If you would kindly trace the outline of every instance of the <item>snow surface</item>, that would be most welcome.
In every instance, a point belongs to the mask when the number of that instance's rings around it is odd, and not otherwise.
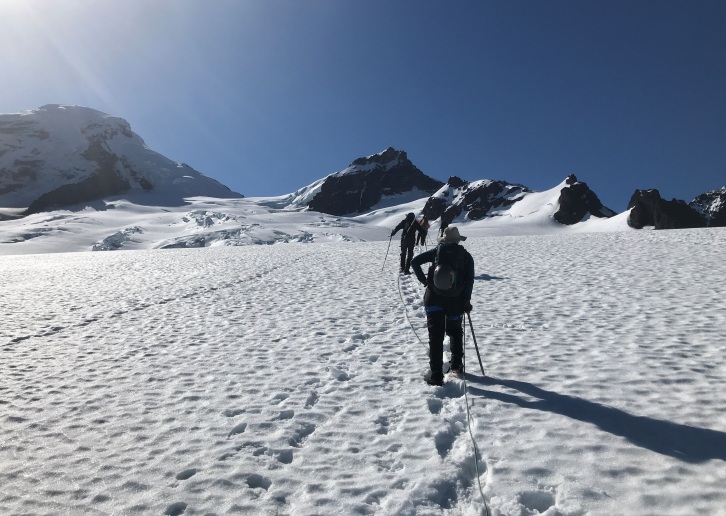
[[[40,213],[17,219],[0,221],[0,255],[103,250],[143,250],[173,247],[235,246],[300,242],[309,243],[369,241],[389,240],[390,231],[410,212],[421,213],[429,196],[417,190],[397,196],[387,196],[367,213],[349,217],[336,217],[290,205],[291,196],[306,195],[304,189],[287,196],[260,198],[223,199],[208,197],[189,197],[178,203],[165,203],[153,193],[138,192],[57,211]],[[627,224],[628,211],[610,219],[591,218],[568,228],[551,218],[558,208],[559,186],[547,191],[531,193],[502,214],[477,221],[466,220],[464,214],[454,221],[465,235],[484,236],[535,235],[575,232],[634,232]],[[431,232],[432,237],[439,230],[438,222],[434,221]]]
[[[421,381],[428,364],[421,288],[412,276],[397,277],[397,246],[384,241],[115,252],[0,256],[0,351],[0,514],[281,514],[484,515],[475,465],[492,515],[726,515],[726,297],[724,291],[726,229],[634,231],[470,238],[464,243],[477,262],[472,321],[488,377],[479,371],[470,330],[466,337],[467,378],[435,389]],[[24,243],[0,245],[1,253],[42,237]],[[474,441],[481,456],[475,464]]]

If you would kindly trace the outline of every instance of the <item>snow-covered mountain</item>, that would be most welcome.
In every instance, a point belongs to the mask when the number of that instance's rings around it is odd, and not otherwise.
[[[141,137],[134,133],[126,121],[86,107],[59,105],[47,105],[24,113],[0,115],[0,208],[14,208],[14,214],[47,211],[56,206],[65,206],[98,200],[123,193],[133,195],[136,202],[162,205],[176,202],[187,196],[240,197],[225,186],[184,164],[174,162],[147,147]]]
[[[508,183],[503,181],[483,180],[467,182],[453,175],[442,188],[429,198],[423,211],[430,221],[441,218],[442,224],[449,224],[455,221],[480,220],[487,218],[508,216],[515,205],[536,193],[522,185]],[[605,218],[615,216],[615,212],[602,205],[597,196],[586,184],[577,180],[576,176],[571,175],[558,187],[559,195],[555,202],[548,199],[548,203],[558,208],[550,214],[555,222],[568,225],[577,224],[590,216]]]
[[[108,195],[91,203],[83,202],[66,208],[46,209],[17,219],[0,222],[0,254],[23,254],[67,251],[155,249],[288,243],[386,240],[392,228],[409,212],[428,213],[436,230],[442,221],[459,224],[472,235],[496,235],[556,233],[562,231],[621,231],[629,229],[623,217],[603,218],[614,213],[604,208],[586,186],[571,175],[552,190],[536,193],[523,186],[485,180],[470,182],[451,180],[445,185],[426,176],[409,161],[405,152],[389,148],[380,153],[357,159],[349,166],[291,194],[269,198],[230,198],[229,190],[197,173],[198,181],[169,174],[169,168],[178,166],[144,147],[139,137],[124,135],[126,125],[115,119],[104,122],[106,139],[103,147],[116,148],[125,144],[156,159],[149,173],[132,188],[119,195]],[[184,196],[184,202],[160,202],[155,206],[144,187],[146,180],[158,185],[157,199],[172,192],[177,201],[184,192],[195,192],[193,185],[212,185],[207,196]],[[38,174],[42,172],[51,177],[52,173],[41,168],[31,174],[25,189],[14,191],[37,195]],[[122,169],[119,159],[109,174],[119,177],[129,171],[129,180],[141,177],[130,173],[136,169]],[[559,217],[564,211],[574,218],[565,225]],[[75,149],[83,149],[83,133],[79,132]],[[572,198],[588,200],[592,196],[596,202],[573,203]],[[88,166],[84,172],[94,178],[93,166]],[[345,210],[353,212],[346,217],[335,214]],[[55,183],[55,192],[68,189]],[[42,112],[64,111],[60,106]],[[566,195],[577,188],[582,189],[576,195]],[[103,116],[91,110],[89,116]],[[60,147],[69,153],[66,142]],[[84,110],[71,109],[78,115]]]
[[[721,188],[704,193],[696,197],[696,198],[688,204],[699,213],[705,220],[707,226],[714,227],[726,227],[726,186]]]
[[[140,205],[119,196],[100,201],[84,208],[65,209],[28,215],[20,219],[0,221],[0,255],[99,250],[127,250],[252,245],[261,244],[388,240],[390,231],[408,212],[421,213],[430,198],[424,197],[400,204],[381,207],[353,217],[337,217],[302,208],[279,207],[279,198],[256,198],[224,199],[200,197],[187,198],[185,205],[160,207]],[[531,192],[497,216],[472,220],[461,214],[454,222],[467,234],[474,236],[550,234],[566,232],[607,232],[632,230],[627,223],[627,212],[611,218],[592,217],[570,227],[559,223],[553,217],[558,210],[562,189],[567,185],[564,181],[553,189],[542,192]],[[429,239],[432,244],[440,223],[439,219],[433,223]]]
[[[281,208],[297,209],[304,208],[332,215],[355,215],[387,206],[391,206],[408,202],[429,196],[441,188],[443,183],[427,176],[409,160],[406,152],[389,147],[382,152],[369,156],[356,159],[345,169],[331,174],[290,194],[278,197],[268,204]]]
[[[350,165],[292,193],[276,197],[245,198],[188,166],[172,161],[148,148],[123,119],[112,117],[92,109],[77,106],[49,105],[17,115],[0,115],[0,254],[20,254],[71,251],[226,246],[296,242],[367,241],[387,239],[391,229],[409,212],[428,215],[434,229],[454,222],[472,235],[513,235],[570,232],[628,231],[633,227],[690,227],[655,223],[655,203],[645,203],[619,216],[603,205],[591,189],[572,174],[552,189],[538,193],[520,184],[485,179],[469,182],[453,176],[444,184],[427,176],[410,161],[405,151],[389,147],[382,152],[354,160]],[[681,203],[697,217],[708,217],[711,225],[721,225],[726,188],[697,197],[691,208]]]

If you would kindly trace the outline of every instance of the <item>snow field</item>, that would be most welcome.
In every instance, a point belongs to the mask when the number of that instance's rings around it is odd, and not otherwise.
[[[420,287],[413,276],[397,279],[398,249],[394,240],[382,272],[387,242],[267,246],[0,257],[0,313],[5,323],[0,328],[0,514],[482,514],[462,381],[431,389],[421,378],[427,367],[426,333]],[[494,515],[726,514],[726,399],[724,266],[722,256],[726,235],[721,229],[680,231],[485,238],[471,238],[464,243],[477,262],[472,318],[488,377],[482,379],[467,329],[467,388],[485,495]]]
[[[541,237],[488,239],[477,256],[478,271],[486,271],[485,288],[475,288],[486,309],[473,312],[474,326],[481,329],[493,381],[470,389],[476,400],[498,401],[494,424],[484,432],[486,441],[480,443],[493,474],[487,489],[501,514],[531,514],[527,508],[553,514],[723,514],[726,479],[726,397],[723,390],[726,371],[720,343],[726,341],[722,255],[725,232],[689,231],[597,234]],[[522,485],[530,484],[532,492],[522,491]]]

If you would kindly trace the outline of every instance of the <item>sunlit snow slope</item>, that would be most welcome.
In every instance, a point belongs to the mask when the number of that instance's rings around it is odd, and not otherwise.
[[[0,256],[0,378],[0,514],[286,514],[479,515],[484,511],[478,481],[494,516],[568,516],[621,514],[726,515],[726,356],[726,300],[723,293],[725,231],[714,229],[472,238],[464,243],[477,261],[472,318],[487,377],[478,369],[470,330],[466,338],[468,377],[434,389],[421,380],[428,363],[421,287],[412,276],[398,277],[395,249],[386,257],[387,242],[300,244],[153,251]],[[473,442],[480,452],[478,480]]]
[[[276,198],[221,199],[200,197],[188,198],[179,206],[153,206],[138,204],[119,196],[80,207],[30,215],[21,219],[0,221],[0,255],[85,251],[131,250],[223,246],[239,246],[296,242],[319,243],[342,241],[373,241],[388,240],[391,230],[410,212],[419,213],[426,203],[427,197],[412,200],[408,195],[386,200],[370,212],[352,217],[340,217],[278,205]],[[558,188],[531,194],[503,214],[477,221],[458,219],[454,222],[470,234],[480,236],[538,234],[576,232],[610,232],[633,231],[627,224],[628,211],[610,219],[593,218],[572,226],[564,226],[553,220],[552,215],[557,210]],[[434,221],[429,236],[432,244],[439,228],[439,221]]]

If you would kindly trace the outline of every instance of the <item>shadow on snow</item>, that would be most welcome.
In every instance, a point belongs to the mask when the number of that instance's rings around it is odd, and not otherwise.
[[[523,408],[546,411],[563,415],[573,419],[593,424],[605,431],[623,437],[632,443],[655,452],[676,458],[689,463],[698,463],[714,459],[726,460],[726,433],[647,417],[632,415],[622,410],[572,396],[560,394],[542,389],[530,383],[520,381],[470,376],[468,380],[470,394],[517,405]],[[499,385],[517,390],[524,394],[537,398],[537,400],[529,400],[516,395],[473,387],[473,382],[485,385]]]
[[[474,277],[474,280],[481,281],[495,281],[493,280],[501,281],[506,279],[506,278],[491,276],[487,274],[481,274],[479,275]]]

